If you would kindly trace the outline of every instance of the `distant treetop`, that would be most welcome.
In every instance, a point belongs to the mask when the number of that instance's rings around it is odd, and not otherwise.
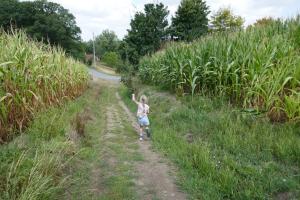
[[[57,3],[49,2],[45,0],[33,1],[5,0],[0,0],[0,25],[5,31],[10,31],[12,27],[25,30],[29,36],[40,41],[48,42],[53,45],[58,45],[65,49],[68,54],[73,56],[77,58],[83,58],[83,48],[80,36],[81,32],[80,28],[76,24],[75,17],[66,9]]]
[[[209,13],[209,9],[204,0],[182,0],[175,14],[175,15],[172,19],[172,24],[170,28],[170,30],[172,37],[178,37],[180,40],[191,41],[207,33],[208,27],[208,19],[207,17]]]
[[[211,20],[211,26],[210,28],[214,31],[236,30],[243,28],[244,20],[241,16],[235,15],[234,15],[233,11],[229,8],[220,8],[217,12],[212,15]]]

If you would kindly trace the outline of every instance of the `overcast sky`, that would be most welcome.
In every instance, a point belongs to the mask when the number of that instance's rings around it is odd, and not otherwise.
[[[163,0],[159,1],[155,0],[50,0],[48,1],[56,2],[68,9],[71,13],[75,15],[78,26],[82,29],[82,38],[86,41],[92,38],[93,31],[97,35],[101,33],[105,29],[114,30],[121,39],[126,34],[129,27],[130,20],[136,11],[142,10],[145,3],[154,2],[163,2],[169,9],[172,16],[175,12],[179,4],[180,0]],[[216,11],[221,7],[231,7],[235,14],[242,16],[246,22],[245,24],[248,25],[254,22],[258,19],[266,16],[279,17],[285,18],[294,16],[298,13],[300,13],[300,0],[206,0],[207,4],[212,12]]]

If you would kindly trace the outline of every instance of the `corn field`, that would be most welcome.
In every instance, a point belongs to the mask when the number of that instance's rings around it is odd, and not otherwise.
[[[14,131],[22,131],[36,112],[48,106],[60,104],[63,100],[75,98],[83,92],[87,85],[88,76],[87,71],[82,64],[70,58],[67,58],[63,50],[30,40],[24,32],[17,32],[9,34],[2,31],[0,34],[0,142],[7,140],[12,136]]]
[[[145,82],[161,86],[174,91],[181,95],[186,94],[191,94],[193,98],[196,94],[200,94],[212,96],[225,96],[234,104],[241,106],[248,110],[253,110],[261,112],[266,112],[269,118],[273,121],[284,121],[289,120],[296,121],[300,121],[300,15],[296,18],[284,21],[280,20],[275,21],[270,25],[251,27],[239,32],[226,32],[212,34],[204,37],[190,44],[182,43],[171,44],[165,49],[151,56],[145,57],[140,61],[139,71],[141,79]]]

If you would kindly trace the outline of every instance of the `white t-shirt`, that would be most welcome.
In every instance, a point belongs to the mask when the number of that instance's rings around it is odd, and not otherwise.
[[[147,115],[149,112],[149,106],[147,104],[139,103],[138,104],[137,117],[142,117],[147,116]]]

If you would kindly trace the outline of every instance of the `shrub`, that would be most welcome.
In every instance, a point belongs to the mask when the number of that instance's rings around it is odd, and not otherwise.
[[[114,68],[118,68],[118,65],[119,67],[121,63],[121,59],[119,54],[115,52],[106,52],[103,56],[102,61],[109,66]]]

